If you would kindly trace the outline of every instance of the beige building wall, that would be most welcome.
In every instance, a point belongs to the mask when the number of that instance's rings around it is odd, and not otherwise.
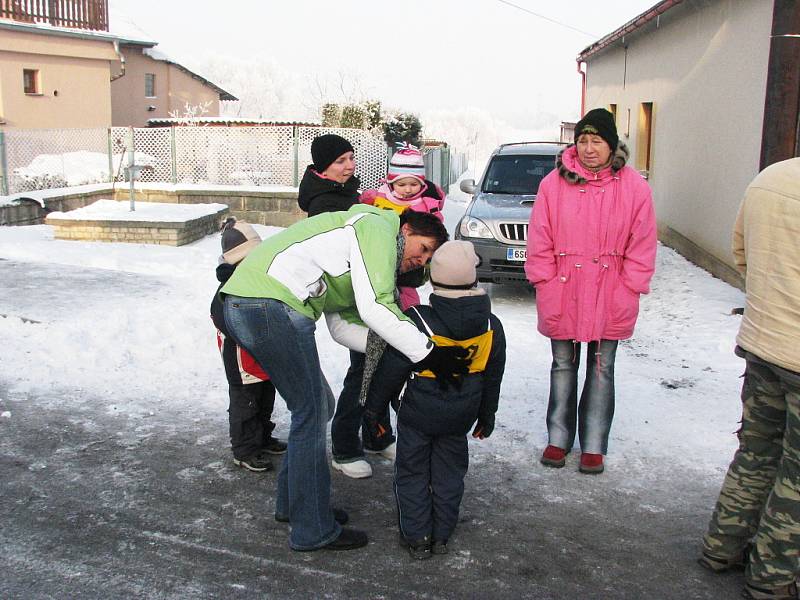
[[[738,206],[746,186],[758,171],[762,132],[773,3],[766,1],[717,0],[705,4],[687,3],[678,5],[661,18],[659,28],[627,40],[627,52],[620,46],[588,60],[586,110],[617,104],[617,124],[621,139],[631,148],[631,165],[642,148],[639,119],[640,103],[653,102],[650,183],[653,190],[661,240],[687,255],[699,250],[710,254],[695,261],[729,281],[736,278],[731,253],[731,233]]]
[[[183,117],[186,102],[194,106],[210,100],[208,111],[203,116],[219,116],[219,93],[212,88],[173,65],[146,55],[137,47],[123,47],[123,53],[126,60],[124,76],[115,80],[111,86],[112,120],[114,126],[146,127],[148,118],[170,118],[170,112],[176,111]],[[145,96],[145,76],[149,73],[155,75],[155,95],[150,97]]]
[[[0,124],[4,129],[77,128],[107,127],[111,125],[111,107],[110,94],[111,62],[117,58],[110,41],[82,39],[4,30],[0,30],[0,116],[5,123]],[[38,94],[25,94],[23,81],[23,69],[38,70],[40,87]]]

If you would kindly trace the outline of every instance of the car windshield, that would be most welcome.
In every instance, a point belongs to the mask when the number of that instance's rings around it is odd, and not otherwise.
[[[555,167],[555,156],[551,155],[540,156],[532,155],[497,155],[492,158],[484,183],[482,191],[488,193],[530,195],[537,194],[539,185],[543,177]]]

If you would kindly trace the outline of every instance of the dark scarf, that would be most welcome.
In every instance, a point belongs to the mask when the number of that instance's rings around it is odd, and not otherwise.
[[[370,383],[388,343],[371,329],[368,331],[365,355],[364,371],[359,398],[360,405],[365,405]],[[404,254],[405,238],[402,233],[398,233],[397,240],[397,264],[395,274],[396,280],[399,275]],[[395,286],[394,293],[394,302],[399,305],[399,292],[397,286]]]

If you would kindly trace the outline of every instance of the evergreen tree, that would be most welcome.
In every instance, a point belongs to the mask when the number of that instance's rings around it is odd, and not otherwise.
[[[399,113],[386,120],[383,125],[384,133],[384,140],[393,147],[399,142],[406,142],[415,146],[419,146],[420,135],[422,130],[422,125],[418,117],[411,113]]]

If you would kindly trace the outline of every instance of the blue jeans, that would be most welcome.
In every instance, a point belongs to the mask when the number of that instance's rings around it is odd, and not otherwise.
[[[353,462],[364,458],[364,446],[369,450],[380,451],[395,441],[391,425],[388,406],[379,421],[387,433],[377,440],[373,438],[370,431],[362,423],[365,408],[360,404],[359,399],[364,372],[365,354],[358,352],[350,351],[350,366],[345,377],[342,390],[336,404],[336,408],[331,427],[332,450],[334,458],[339,462]],[[359,434],[359,428],[363,439],[363,447]]]
[[[315,322],[277,300],[260,298],[245,298],[228,295],[225,299],[224,314],[229,331],[239,344],[252,354],[269,376],[291,413],[291,423],[287,451],[279,475],[275,514],[288,515],[291,525],[289,546],[296,550],[310,550],[324,546],[340,536],[341,527],[334,519],[330,504],[330,477],[326,447],[326,427],[332,396],[321,372],[315,337]]]
[[[614,372],[615,355],[618,344],[618,340],[602,340],[588,343],[586,374],[579,405],[577,400],[578,372],[580,363],[581,345],[570,340],[551,340],[553,359],[550,376],[550,392],[547,416],[549,444],[570,451],[576,435],[576,421],[582,452],[606,455],[615,405]]]

